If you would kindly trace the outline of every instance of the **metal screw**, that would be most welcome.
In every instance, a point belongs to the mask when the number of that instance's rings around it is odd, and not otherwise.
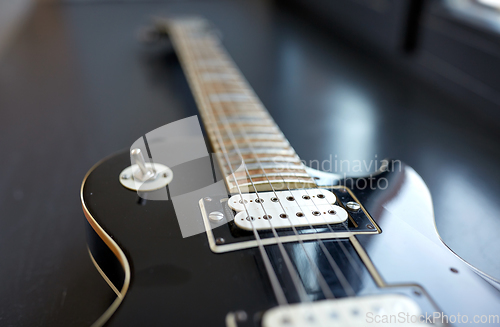
[[[209,219],[215,222],[222,220],[224,217],[223,213],[216,211],[209,213]]]
[[[263,219],[267,220],[272,219],[272,216],[270,215],[265,215],[264,214]]]
[[[310,198],[311,197],[307,195],[303,195],[302,198],[306,200],[309,200]]]
[[[221,245],[225,243],[225,239],[221,237],[216,239],[216,243],[217,245]]]
[[[336,213],[336,211],[334,210],[329,210],[328,213],[332,215],[335,215]]]
[[[272,197],[271,200],[273,202],[278,202],[278,198],[274,197]]]
[[[354,211],[358,211],[361,207],[359,203],[358,205],[358,203],[354,201],[351,201],[346,204],[346,205],[349,210]]]
[[[372,225],[368,224],[365,226],[369,229],[374,229],[376,228]]]
[[[317,211],[313,211],[312,213],[314,216],[318,216],[321,215],[321,212]]]
[[[458,273],[459,271],[455,268],[450,268],[450,272],[451,271],[454,273]]]
[[[302,217],[305,215],[301,212],[297,212],[296,215],[298,217]]]
[[[279,215],[281,216],[280,217],[284,219],[288,218],[288,215],[284,213],[283,213]]]
[[[264,199],[260,198],[255,199],[255,202],[258,203],[263,203],[264,201]]]
[[[322,199],[326,197],[322,194],[318,194],[317,197]]]
[[[167,172],[166,174],[165,172],[163,175],[164,178],[167,178],[168,176]]]
[[[130,176],[126,174],[122,175],[121,178],[125,180],[130,178]]]
[[[293,201],[296,199],[292,196],[288,196],[286,199],[289,201]]]
[[[252,216],[248,217],[247,215],[246,220],[248,221],[252,220],[253,221],[256,219]]]
[[[207,202],[209,202],[213,200],[209,197],[205,197],[204,200]]]

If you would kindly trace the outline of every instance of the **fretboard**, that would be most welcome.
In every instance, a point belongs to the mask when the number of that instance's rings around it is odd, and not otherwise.
[[[225,180],[228,189],[231,193],[308,188],[316,187],[316,183],[306,171],[298,156],[223,47],[218,37],[209,28],[207,22],[199,18],[166,19],[165,25],[189,83],[199,109],[201,117]]]

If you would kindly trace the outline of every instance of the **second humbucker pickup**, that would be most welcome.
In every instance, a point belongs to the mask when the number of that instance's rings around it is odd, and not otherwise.
[[[234,221],[238,227],[247,230],[262,230],[276,228],[307,227],[329,224],[337,224],[346,221],[348,217],[346,210],[336,204],[337,200],[335,194],[325,189],[303,189],[299,190],[295,190],[241,194],[234,195],[228,201],[229,207],[237,212]]]

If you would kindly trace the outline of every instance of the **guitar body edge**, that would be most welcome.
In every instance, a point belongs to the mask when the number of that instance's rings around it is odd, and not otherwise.
[[[149,201],[145,206],[138,203],[137,193],[123,188],[118,181],[119,172],[129,164],[129,154],[125,151],[108,158],[95,165],[83,180],[81,197],[83,209],[88,222],[88,244],[90,255],[96,266],[117,296],[93,327],[102,326],[108,321],[121,305],[126,305],[116,324],[121,326],[125,322],[131,325],[137,324],[135,315],[152,319],[152,326],[166,321],[159,317],[154,321],[151,317],[163,306],[172,310],[179,320],[183,315],[181,303],[171,302],[195,296],[208,305],[213,294],[220,303],[219,313],[203,308],[207,321],[216,316],[219,322],[227,312],[246,308],[247,304],[243,299],[235,299],[226,293],[232,291],[247,294],[255,308],[251,308],[252,312],[262,312],[275,305],[268,279],[259,261],[256,248],[219,254],[210,251],[206,233],[183,239],[179,234],[174,207],[169,201]],[[428,189],[418,174],[409,167],[400,163],[390,167],[390,171],[383,171],[376,174],[378,178],[385,178],[391,186],[383,191],[352,190],[356,197],[365,207],[383,231],[379,234],[367,235],[356,235],[346,242],[347,247],[354,243],[360,261],[378,291],[404,287],[423,290],[433,304],[445,313],[454,314],[491,314],[500,304],[500,293],[465,263],[442,242],[435,227],[431,198]],[[159,300],[155,309],[142,303],[152,294]],[[326,181],[329,174],[317,171],[319,182]],[[168,296],[156,293],[163,287],[174,293]],[[122,303],[131,283],[135,286],[126,301]],[[249,280],[258,280],[260,285],[240,285]],[[91,190],[85,190],[88,179],[92,180]],[[184,325],[188,319],[172,322]],[[90,178],[95,170],[99,170],[96,177]],[[130,208],[120,208],[125,201]],[[262,299],[262,303],[254,304],[255,299]],[[96,190],[105,190],[100,194],[94,194]],[[220,290],[222,299],[215,295]],[[147,260],[147,268],[142,267]],[[202,275],[205,269],[208,276]]]
[[[92,172],[97,167],[106,161],[109,157],[98,162],[88,171],[83,180],[80,194],[83,212],[86,218],[88,224],[86,225],[87,245],[90,258],[98,271],[116,295],[116,297],[105,311],[92,325],[92,327],[99,327],[104,325],[111,318],[122,302],[129,288],[131,277],[131,270],[129,262],[123,251],[113,239],[97,222],[88,210],[83,197],[83,191],[87,178]]]

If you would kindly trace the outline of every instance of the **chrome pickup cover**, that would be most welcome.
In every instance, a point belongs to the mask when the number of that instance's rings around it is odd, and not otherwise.
[[[237,212],[234,221],[238,227],[247,230],[253,230],[253,228],[260,230],[276,228],[304,227],[331,224],[336,224],[344,222],[348,217],[346,210],[336,204],[336,196],[331,191],[324,189],[304,189],[300,190],[293,190],[270,192],[264,192],[236,195],[232,196],[228,201],[229,207]]]
[[[417,303],[407,296],[396,294],[385,294],[385,295],[354,297],[288,305],[276,307],[267,311],[263,317],[263,327],[305,327],[309,326],[320,327],[342,326],[349,327],[383,326],[428,326],[420,322],[422,313]]]

